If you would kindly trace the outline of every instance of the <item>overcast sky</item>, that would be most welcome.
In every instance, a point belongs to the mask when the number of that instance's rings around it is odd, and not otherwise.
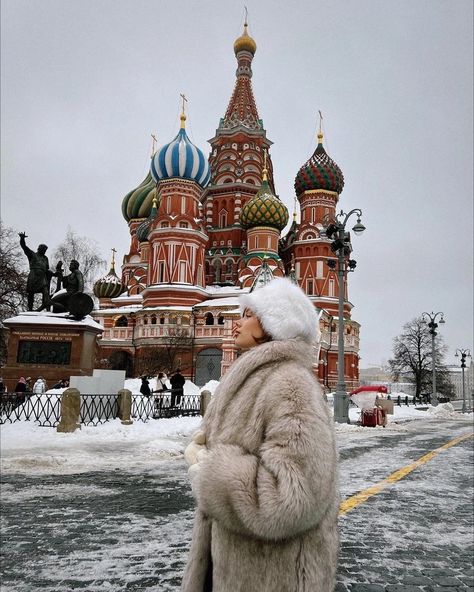
[[[446,324],[440,329],[449,347],[448,362],[453,362],[456,347],[473,348],[473,241],[472,0],[317,0],[289,1],[247,0],[251,34],[258,44],[253,66],[253,86],[259,112],[273,146],[271,150],[277,192],[292,212],[295,174],[314,151],[318,109],[323,111],[326,149],[345,173],[345,187],[339,203],[343,209],[362,208],[366,233],[352,240],[358,269],[348,279],[354,319],[361,323],[361,368],[378,365],[391,357],[393,339],[405,323],[425,311],[444,311]],[[95,239],[104,258],[110,259],[110,248],[117,248],[119,263],[129,248],[129,232],[120,210],[123,196],[142,181],[148,169],[152,132],[161,144],[170,141],[179,129],[180,92],[188,96],[188,134],[208,154],[208,144],[227,106],[234,85],[236,64],[232,46],[243,27],[243,3],[220,0],[2,0],[1,63],[2,218],[5,224],[27,232],[31,248],[44,241],[53,251],[70,225],[78,234]]]

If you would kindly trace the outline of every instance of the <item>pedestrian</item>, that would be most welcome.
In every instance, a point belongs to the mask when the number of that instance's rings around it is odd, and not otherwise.
[[[145,375],[141,377],[142,382],[140,388],[140,393],[147,397],[151,397],[151,392],[148,379],[146,375]]]
[[[33,393],[39,395],[43,394],[47,391],[46,383],[43,377],[39,376],[37,380],[35,382],[33,386]]]
[[[25,378],[24,377],[20,377],[15,387],[15,393],[17,394],[17,398],[20,403],[22,403],[25,401],[27,389],[27,383]]]
[[[182,376],[181,371],[178,367],[170,378],[171,390],[171,407],[175,407],[175,406],[180,404],[184,391],[185,379],[183,375]]]
[[[7,388],[4,382],[2,377],[0,377],[0,396],[7,393]]]
[[[32,387],[31,382],[32,384],[32,378],[30,377],[26,377],[25,382],[26,380],[26,392],[32,392]]]
[[[26,380],[24,377],[20,377],[15,387],[15,393],[25,393],[27,389],[27,385]]]
[[[242,317],[236,324],[234,333],[235,345],[244,351],[224,376],[211,401],[202,423],[202,428],[185,451],[197,506],[190,552],[182,583],[181,592],[332,592],[334,588],[338,549],[337,517],[339,506],[337,475],[337,460],[332,419],[313,371],[318,358],[315,346],[319,340],[318,317],[313,305],[300,288],[285,278],[280,278],[240,298]]]
[[[156,389],[157,392],[163,392],[169,390],[167,385],[166,384],[165,380],[165,376],[163,372],[159,372],[156,383],[157,388]]]

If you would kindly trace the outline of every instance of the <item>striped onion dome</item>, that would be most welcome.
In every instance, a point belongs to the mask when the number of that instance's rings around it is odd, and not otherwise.
[[[211,173],[208,162],[202,151],[195,146],[190,140],[186,133],[185,124],[186,117],[183,112],[181,116],[181,127],[176,137],[169,143],[161,147],[155,154],[152,160],[151,167],[151,174],[156,184],[161,180],[175,177],[179,177],[197,182],[203,188],[208,184]]]
[[[157,200],[156,196],[153,200],[152,208],[150,214],[147,219],[140,224],[137,228],[136,233],[137,239],[140,243],[148,240],[148,238],[152,222],[156,218],[158,210],[157,205]]]
[[[98,298],[114,298],[120,296],[127,288],[116,274],[114,264],[114,260],[112,259],[111,267],[108,273],[94,283],[93,290],[94,295]]]
[[[156,185],[152,178],[152,177],[149,171],[146,177],[139,186],[127,193],[122,202],[122,215],[128,223],[131,219],[142,218],[146,218],[151,212],[153,200],[157,196]]]
[[[300,169],[295,179],[295,188],[297,196],[299,196],[306,191],[321,189],[334,192],[338,194],[342,192],[344,185],[344,177],[342,172],[338,165],[327,154],[323,146],[323,135],[320,131],[318,134],[318,145],[313,155]]]
[[[264,169],[262,185],[254,197],[251,198],[243,207],[240,214],[240,222],[243,228],[247,229],[256,226],[270,226],[276,228],[281,231],[287,224],[289,216],[286,206],[273,194],[268,182],[266,169]]]

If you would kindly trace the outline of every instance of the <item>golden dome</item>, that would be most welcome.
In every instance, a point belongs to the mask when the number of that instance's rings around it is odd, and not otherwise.
[[[244,26],[244,30],[241,36],[237,38],[234,44],[234,52],[236,55],[241,51],[249,51],[253,55],[255,54],[257,47],[256,43],[253,38],[249,36],[247,29],[248,25],[245,21]]]

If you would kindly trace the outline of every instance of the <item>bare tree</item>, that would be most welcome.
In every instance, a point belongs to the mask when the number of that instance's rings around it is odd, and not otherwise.
[[[168,336],[164,337],[161,343],[157,344],[152,348],[147,348],[137,357],[135,370],[140,375],[153,375],[163,370],[171,371],[177,367],[179,358],[185,353],[190,351],[193,340],[190,333],[189,327],[177,327],[169,329]]]
[[[394,355],[388,362],[394,379],[399,380],[401,376],[415,385],[415,398],[421,399],[424,394],[430,393],[431,389],[432,365],[432,353],[431,336],[428,331],[427,326],[420,316],[405,324],[402,333],[394,339],[393,351]],[[447,397],[451,397],[454,392],[454,388],[450,381],[443,361],[447,348],[442,341],[442,337],[438,336],[436,340],[435,349],[436,371],[439,390]]]
[[[3,328],[2,320],[15,315],[21,310],[26,309],[26,284],[28,273],[25,267],[25,259],[18,242],[18,234],[13,228],[4,226],[3,222],[0,220],[0,336],[0,363],[5,363],[7,349],[6,338],[6,332]]]
[[[69,226],[66,236],[62,243],[53,251],[53,260],[62,260],[67,270],[71,260],[76,259],[79,263],[84,279],[85,286],[91,288],[94,281],[105,268],[106,264],[106,260],[102,259],[98,251],[98,246],[96,242],[86,237],[78,236]]]

